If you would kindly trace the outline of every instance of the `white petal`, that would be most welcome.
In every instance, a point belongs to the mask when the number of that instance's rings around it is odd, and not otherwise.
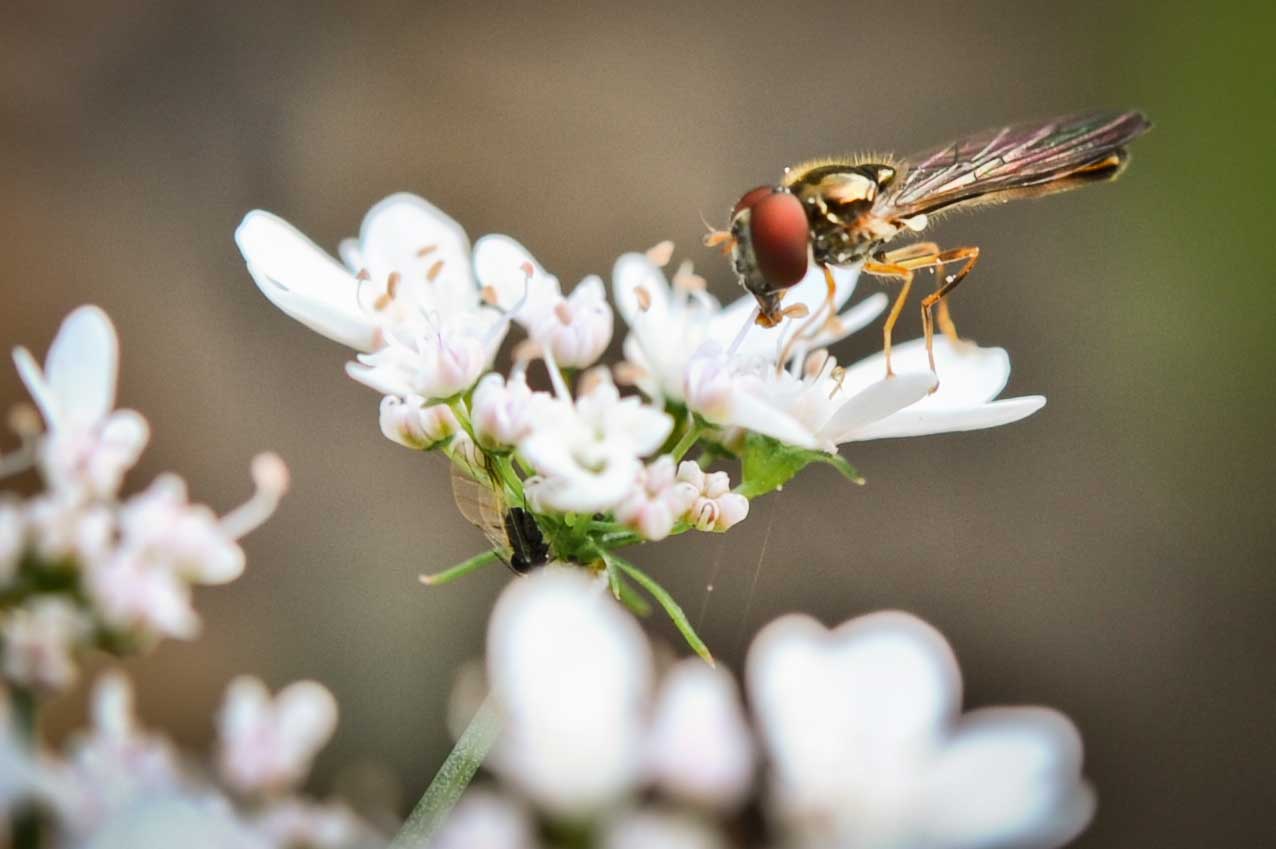
[[[101,309],[95,306],[83,306],[73,311],[63,322],[46,357],[44,376],[60,407],[60,413],[72,428],[90,427],[105,417],[112,410],[115,395],[118,359],[117,337],[111,321]]]
[[[336,727],[338,710],[337,703],[333,695],[325,686],[314,681],[299,681],[286,686],[276,697],[277,722],[280,728],[293,742],[306,761],[328,742]]]
[[[838,315],[839,322],[837,331],[819,334],[808,344],[808,348],[826,347],[846,338],[874,321],[886,308],[891,301],[884,293],[876,293]]]
[[[1070,840],[1084,828],[1093,814],[1095,798],[1081,778],[1082,744],[1074,726],[1065,716],[1043,708],[998,708],[973,712],[963,719],[955,735],[928,771],[919,817],[926,844],[953,849],[974,849],[987,846],[1057,847]]]
[[[933,344],[939,381],[939,389],[921,404],[925,408],[964,407],[992,400],[1004,387],[1011,371],[1007,352],[1001,348],[982,348],[964,341],[955,346],[941,334],[935,338]],[[926,355],[924,339],[914,339],[894,346],[892,352],[892,366],[898,374],[929,372],[929,363]],[[884,354],[879,352],[856,363],[847,370],[846,383],[854,385],[877,379],[885,370]]]
[[[652,660],[646,640],[636,622],[607,596],[604,586],[576,570],[547,567],[522,580],[512,582],[497,602],[489,626],[487,663],[492,696],[507,721],[492,763],[518,787],[558,814],[582,814],[618,799],[630,790],[638,778],[643,708],[650,688]]]
[[[882,438],[914,436],[941,433],[966,431],[999,426],[1016,422],[1036,412],[1046,404],[1044,396],[1026,396],[1001,400],[964,409],[926,409],[919,403],[861,429],[848,437],[847,441],[859,441]]]
[[[833,445],[853,439],[860,430],[921,400],[934,384],[934,377],[928,372],[917,374],[902,374],[879,380],[865,388],[838,408],[830,420],[821,430],[821,439]]]
[[[469,241],[463,228],[450,217],[424,199],[408,193],[399,193],[385,198],[370,209],[363,221],[360,234],[363,257],[374,280],[379,282],[398,271],[409,285],[425,286],[418,290],[434,308],[446,313],[472,309],[478,304],[478,290],[474,282]],[[426,282],[429,270],[441,262],[440,271],[432,282]],[[420,252],[429,249],[423,257]]]
[[[728,845],[723,836],[706,822],[686,813],[663,813],[653,807],[626,814],[607,828],[601,844],[602,849],[725,849]]]
[[[322,335],[358,350],[367,351],[374,347],[376,327],[357,301],[357,282],[353,276],[315,244],[289,224],[271,213],[256,210],[246,215],[234,236],[254,280],[263,293],[284,312]]]
[[[532,849],[537,846],[532,819],[522,806],[487,791],[479,790],[466,793],[429,842],[429,849]]]
[[[505,310],[514,310],[516,318],[522,321],[530,320],[543,314],[562,296],[559,281],[545,270],[526,248],[511,237],[501,234],[490,234],[479,238],[474,249],[474,261],[475,273],[480,287],[490,287],[495,290],[499,307]],[[529,281],[525,269],[525,264],[530,264],[533,272]]]
[[[649,304],[645,312],[648,317],[658,318],[667,315],[670,295],[670,288],[663,272],[643,253],[627,253],[618,258],[613,268],[612,283],[612,294],[618,312],[628,325],[632,326],[644,312],[637,293],[639,289],[645,290]]]
[[[52,429],[60,416],[60,404],[45,379],[43,371],[31,352],[24,347],[16,347],[13,352],[13,359],[20,378],[28,390],[45,420],[46,427]]]
[[[797,419],[749,392],[738,387],[732,392],[726,421],[716,423],[739,427],[774,438],[787,444],[810,449],[818,448],[819,444],[812,433]]]

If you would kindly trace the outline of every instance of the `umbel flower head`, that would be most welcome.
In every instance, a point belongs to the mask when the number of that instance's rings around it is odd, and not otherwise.
[[[148,645],[163,637],[192,638],[201,624],[191,600],[191,586],[221,584],[241,575],[245,556],[237,541],[271,516],[288,483],[287,467],[273,454],[258,455],[251,468],[257,492],[245,503],[220,518],[210,507],[189,501],[185,482],[173,473],[162,474],[142,492],[126,497],[120,494],[124,476],[137,460],[150,430],[138,412],[114,410],[118,357],[117,335],[108,317],[98,307],[86,306],[71,312],[58,331],[42,369],[25,347],[15,350],[14,360],[44,419],[45,430],[22,423],[23,449],[0,462],[0,470],[13,471],[34,463],[45,482],[45,491],[29,499],[0,498],[0,590],[7,600],[0,612],[4,679],[7,685],[41,693],[63,690],[75,682],[77,653],[94,645],[117,652]]]
[[[783,617],[762,630],[749,651],[746,684],[754,718],[748,722],[731,676],[694,660],[678,663],[656,682],[652,653],[636,624],[598,585],[578,572],[553,568],[512,585],[499,600],[488,631],[488,668],[491,696],[506,724],[490,764],[513,800],[485,791],[457,809],[439,839],[443,847],[482,830],[478,817],[530,849],[541,824],[568,823],[606,847],[637,831],[633,846],[664,846],[655,835],[696,834],[687,845],[726,847],[733,818],[750,798],[759,801],[773,845],[859,849],[990,849],[1015,845],[1048,849],[1065,844],[1084,828],[1093,814],[1094,795],[1081,777],[1082,746],[1075,728],[1061,713],[1034,707],[983,709],[961,714],[961,676],[951,649],[938,632],[910,614],[887,612],[858,617],[830,631],[806,616]],[[759,759],[767,768],[760,782],[754,779]]]
[[[814,270],[785,294],[785,320],[770,329],[754,325],[754,301],[746,296],[723,308],[686,261],[667,279],[673,243],[619,257],[613,269],[610,292],[627,327],[624,361],[610,369],[597,364],[613,336],[613,317],[601,279],[589,275],[569,292],[518,241],[498,233],[478,239],[472,252],[458,223],[421,198],[399,193],[377,203],[366,215],[358,238],[340,245],[345,268],[275,215],[253,210],[235,233],[254,282],[274,304],[309,327],[360,352],[346,370],[351,377],[383,394],[378,420],[385,437],[410,449],[436,451],[452,463],[462,514],[481,528],[493,551],[424,579],[435,586],[498,558],[522,566],[555,560],[607,573],[610,593],[638,609],[640,587],[665,608],[693,647],[709,656],[681,609],[651,578],[616,553],[622,547],[690,532],[724,532],[748,516],[750,500],[781,487],[808,463],[829,463],[858,483],[863,479],[836,453],[839,445],[856,440],[974,429],[1009,423],[1030,414],[1045,402],[1040,396],[995,400],[1009,377],[1009,357],[1000,349],[938,340],[935,353],[946,380],[937,388],[919,341],[896,346],[897,375],[887,377],[880,356],[841,368],[827,348],[876,318],[888,301],[880,292],[849,307],[860,269]],[[493,370],[497,349],[512,323],[524,332],[508,371]],[[550,391],[535,387],[543,364]],[[737,472],[720,466],[737,460]]]

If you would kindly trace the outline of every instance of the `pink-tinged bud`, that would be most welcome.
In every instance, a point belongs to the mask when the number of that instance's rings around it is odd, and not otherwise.
[[[545,393],[535,393],[530,390],[523,372],[517,370],[507,381],[501,375],[493,373],[482,378],[475,390],[472,401],[471,417],[475,434],[481,445],[490,449],[505,450],[511,448],[529,435],[533,424],[531,405],[533,397]]]
[[[722,422],[729,416],[734,388],[733,377],[722,358],[714,351],[706,351],[695,354],[689,362],[684,377],[684,395],[688,408],[712,422]]]
[[[428,450],[455,434],[461,427],[448,405],[438,404],[426,407],[421,398],[402,399],[395,396],[387,396],[382,400],[380,408],[380,424],[383,435],[396,443],[415,450]]]
[[[653,462],[640,473],[631,492],[615,510],[617,520],[635,530],[646,539],[656,541],[668,536],[677,520],[685,514],[696,497],[695,489],[676,480],[673,458],[666,454]]]
[[[553,308],[543,313],[529,328],[530,335],[550,350],[558,365],[565,368],[587,368],[597,361],[609,344],[613,333],[614,317],[611,307],[607,302],[601,281],[597,278],[590,278],[578,285],[568,298],[558,301]]]
[[[719,515],[715,529],[719,531],[725,531],[746,518],[749,512],[749,499],[738,493],[728,492],[718,497]]]

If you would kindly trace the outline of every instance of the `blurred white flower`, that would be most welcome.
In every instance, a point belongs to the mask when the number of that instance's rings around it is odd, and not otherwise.
[[[190,585],[173,571],[162,565],[153,565],[129,552],[117,551],[106,557],[89,562],[85,574],[85,590],[96,614],[108,628],[148,641],[163,637],[191,639],[199,632],[200,620],[192,605]]]
[[[380,406],[380,427],[383,434],[392,441],[415,450],[426,450],[449,438],[460,430],[460,425],[451,409],[445,404],[429,404],[419,396],[410,396],[403,398],[393,395],[389,395],[382,399]]]
[[[147,799],[167,798],[188,792],[189,782],[182,773],[177,752],[165,738],[145,733],[138,725],[134,710],[133,691],[128,679],[118,671],[101,675],[94,686],[90,703],[92,723],[91,730],[72,736],[67,761],[50,764],[46,769],[46,781],[52,793],[60,824],[74,835],[84,838],[101,834],[107,823]]]
[[[731,810],[742,802],[751,788],[754,768],[753,743],[732,677],[723,669],[709,667],[699,659],[689,659],[680,662],[664,677],[646,745],[647,769],[651,778],[673,796],[713,808]]]
[[[318,804],[295,798],[288,798],[271,803],[250,820],[252,827],[275,847],[304,847],[308,849],[343,849],[362,845],[383,846],[385,841],[345,805],[337,802]]]
[[[535,834],[535,827],[529,813],[520,805],[502,796],[476,789],[466,794],[447,817],[444,823],[428,844],[428,849],[535,849],[538,845]]]
[[[206,505],[189,503],[185,482],[175,474],[167,473],[159,476],[146,490],[128,499],[119,509],[120,548],[124,556],[144,560],[152,567],[170,570],[187,581],[204,584],[222,584],[242,575],[245,559],[242,549],[223,530],[216,514]]]
[[[943,380],[932,394],[936,381],[928,366],[923,339],[896,345],[892,359],[898,374],[884,378],[884,359],[880,353],[842,370],[823,349],[810,355],[800,377],[763,359],[744,360],[707,345],[694,357],[687,371],[686,394],[689,407],[716,425],[745,428],[795,446],[832,452],[841,443],[893,436],[918,435],[985,428],[1014,422],[1040,409],[1046,399],[1034,396],[993,401],[1009,379],[1009,358],[1003,348],[980,348],[971,343],[951,343],[943,336],[934,341],[936,363]]]
[[[307,776],[314,755],[328,742],[337,725],[337,704],[331,693],[318,682],[302,681],[287,686],[272,699],[265,685],[256,678],[241,675],[229,685],[218,719],[218,729],[220,745],[219,764],[222,777],[230,787],[244,794],[274,793],[292,788]]]
[[[658,450],[672,429],[672,418],[635,397],[622,398],[610,379],[601,373],[574,402],[566,398],[543,398],[532,405],[532,432],[519,444],[519,450],[541,477],[530,479],[524,490],[537,512],[552,511],[589,513],[610,510],[622,501],[634,487],[643,467],[640,459]]]
[[[114,543],[115,519],[110,508],[102,503],[84,503],[78,495],[62,491],[54,491],[35,497],[25,504],[25,516],[29,541],[38,557],[47,563],[56,563],[70,559],[83,563],[90,563],[106,555]]]
[[[652,660],[647,641],[637,623],[607,595],[605,583],[585,576],[580,570],[548,567],[510,585],[497,602],[488,629],[487,665],[491,694],[505,722],[490,764],[528,797],[555,814],[569,818],[586,815],[618,801],[632,788],[640,774],[643,739],[643,718],[652,677]]]
[[[499,374],[488,374],[479,381],[471,399],[471,419],[475,434],[482,447],[493,450],[508,450],[516,445],[531,433],[533,425],[533,403],[542,404],[550,400],[550,396],[543,392],[533,392],[528,385],[525,371],[517,366],[508,379]]]
[[[602,849],[725,849],[728,845],[721,833],[709,823],[684,813],[663,812],[655,810],[641,810],[624,815],[607,827],[601,841]]]
[[[38,691],[56,691],[65,689],[76,681],[77,673],[73,655],[76,645],[92,628],[82,611],[62,596],[36,596],[21,606],[8,610],[0,623],[0,638],[3,642],[4,677],[10,682]]]
[[[693,487],[677,478],[672,456],[664,455],[638,471],[637,479],[627,495],[615,508],[615,519],[636,531],[646,540],[657,541],[668,536],[677,521],[685,516],[699,494]]]
[[[499,347],[503,333],[476,315],[458,315],[435,322],[429,322],[398,331],[388,337],[384,346],[370,353],[358,354],[356,362],[349,363],[346,370],[350,377],[384,394],[403,396],[415,395],[430,401],[450,398],[470,388],[491,363]]]
[[[1056,847],[1078,834],[1093,814],[1093,795],[1080,776],[1082,749],[1075,728],[1060,714],[1041,708],[999,708],[960,716],[961,677],[950,648],[939,633],[911,615],[889,612],[860,617],[830,632],[806,616],[788,616],[769,625],[757,638],[748,656],[749,693],[772,766],[773,800],[782,819],[801,839],[799,845],[856,849],[975,849],[979,847]]]
[[[651,399],[683,402],[687,364],[706,341],[726,351],[736,343],[731,355],[747,359],[760,358],[776,363],[798,327],[806,327],[808,336],[800,345],[789,346],[791,357],[834,342],[870,323],[888,304],[887,297],[879,292],[830,320],[830,315],[843,306],[854,292],[860,269],[834,269],[836,286],[831,305],[827,305],[827,285],[821,270],[814,266],[805,280],[789,290],[784,299],[785,308],[800,304],[807,308],[807,319],[785,321],[775,328],[750,327],[742,338],[739,333],[750,319],[756,300],[745,295],[723,309],[686,262],[674,276],[672,288],[658,264],[647,254],[631,253],[620,256],[613,269],[612,290],[617,309],[631,330],[623,345],[626,358],[633,368],[636,385]]]
[[[472,272],[468,239],[460,225],[425,200],[407,193],[391,195],[372,207],[363,220],[359,239],[343,241],[340,250],[346,269],[289,224],[271,213],[258,210],[247,213],[234,236],[257,286],[281,310],[316,331],[355,350],[370,352],[382,347],[391,335],[413,340],[433,320],[438,327],[448,326],[448,318],[468,315],[500,336],[505,330],[498,312],[482,306]]]
[[[579,282],[568,297],[563,297],[558,279],[548,274],[523,246],[508,236],[495,234],[482,237],[475,245],[474,260],[477,279],[499,306],[508,311],[513,319],[526,329],[530,338],[549,351],[560,368],[589,368],[602,354],[612,339],[614,319],[601,278],[592,275]]]
[[[44,417],[46,431],[37,448],[37,460],[50,489],[72,493],[77,497],[107,498],[116,494],[125,472],[135,464],[150,434],[146,422],[138,413],[130,410],[114,411],[119,348],[114,328],[105,313],[95,306],[83,306],[73,311],[62,324],[48,352],[43,370],[25,347],[14,349],[14,360],[20,376]]]
[[[705,473],[695,461],[684,461],[678,465],[677,479],[691,488],[695,495],[686,514],[687,521],[701,531],[725,531],[747,517],[749,510],[749,499],[731,491],[729,477],[725,471]]]

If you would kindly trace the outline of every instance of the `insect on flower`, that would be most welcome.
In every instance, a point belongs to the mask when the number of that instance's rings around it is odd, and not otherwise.
[[[550,549],[533,514],[521,507],[508,505],[503,496],[503,487],[490,470],[479,471],[472,477],[454,463],[451,468],[451,484],[454,501],[465,519],[481,530],[500,557],[516,574],[523,575],[535,568],[546,564],[550,559]],[[486,480],[475,479],[486,471]]]
[[[831,293],[835,285],[829,268],[862,265],[864,272],[897,280],[901,287],[883,327],[887,376],[891,372],[891,332],[905,304],[916,270],[932,269],[937,289],[922,300],[921,311],[930,367],[935,368],[932,346],[935,305],[941,330],[953,341],[959,339],[944,298],[971,272],[980,254],[977,246],[942,249],[933,241],[920,241],[889,251],[885,246],[903,234],[921,233],[937,212],[1056,193],[1119,176],[1128,159],[1125,146],[1152,126],[1143,114],[1134,111],[1118,113],[1091,112],[986,131],[899,161],[874,157],[816,159],[787,169],[779,185],[756,187],[742,196],[732,210],[729,230],[711,232],[704,242],[730,253],[741,284],[758,299],[757,324],[770,327],[788,314],[780,305],[786,291],[804,278],[811,261],[822,267]],[[940,278],[941,268],[959,263],[956,272]]]

